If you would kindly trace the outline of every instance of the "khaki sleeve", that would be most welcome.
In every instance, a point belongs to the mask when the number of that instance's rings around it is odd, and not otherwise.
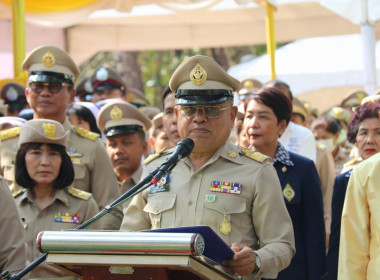
[[[292,222],[285,205],[280,183],[275,170],[270,164],[264,166],[259,174],[256,184],[252,211],[253,223],[255,230],[260,242],[260,248],[257,252],[261,260],[261,268],[259,272],[259,276],[265,278],[276,278],[278,273],[289,265],[291,260],[295,253],[295,246]]]
[[[326,233],[330,233],[331,219],[331,206],[333,189],[335,174],[335,168],[334,161],[332,155],[328,152],[324,152],[320,159],[320,161],[318,164],[318,171],[321,183],[323,199],[325,227]]]
[[[94,159],[93,168],[91,172],[91,183],[90,181],[93,196],[95,200],[98,204],[100,210],[104,209],[104,207],[110,204],[120,196],[120,192],[116,176],[113,169],[112,164],[104,147],[100,140],[96,140],[96,150],[94,151],[95,155]],[[118,230],[121,224],[123,216],[122,210],[122,206],[119,206],[102,218],[103,230]]]
[[[149,214],[143,210],[147,203],[147,198],[149,194],[149,188],[143,191],[135,196],[133,198],[129,205],[124,212],[124,216],[120,230],[125,231],[138,231],[150,229],[152,228]],[[148,167],[144,170],[141,178],[145,178],[149,172]]]
[[[362,168],[357,169],[355,168],[349,179],[342,215],[339,257],[338,268],[338,280],[355,279],[366,279],[368,262],[370,257],[370,238],[371,234],[370,225],[370,214],[368,210],[367,197],[367,192],[368,184],[371,179],[370,176],[364,176],[364,181],[360,180],[360,172],[369,172]]]
[[[8,270],[12,273],[18,272],[25,268],[27,262],[25,236],[25,231],[21,223],[16,205],[8,187],[2,179],[0,179],[0,205],[2,210],[0,212],[0,221],[1,225],[0,230],[0,267],[1,271]]]

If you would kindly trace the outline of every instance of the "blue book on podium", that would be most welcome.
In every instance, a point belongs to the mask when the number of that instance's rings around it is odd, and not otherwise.
[[[178,233],[197,233],[201,234],[204,239],[205,244],[205,248],[203,254],[203,255],[217,263],[221,265],[223,260],[227,260],[232,259],[234,253],[230,247],[208,226],[194,226],[190,227],[184,227],[170,228],[150,230],[149,231],[169,232]]]

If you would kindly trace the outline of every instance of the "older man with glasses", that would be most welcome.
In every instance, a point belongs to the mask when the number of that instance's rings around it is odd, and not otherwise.
[[[176,97],[175,113],[177,117],[178,131],[182,139],[191,138],[195,144],[192,153],[187,157],[179,161],[177,165],[156,184],[135,196],[125,213],[121,230],[139,230],[188,226],[207,225],[217,233],[232,249],[235,253],[232,259],[223,261],[224,268],[230,273],[242,276],[246,279],[276,278],[278,272],[288,266],[294,253],[294,237],[292,223],[286,209],[279,181],[275,171],[264,155],[235,145],[229,139],[237,112],[237,107],[233,106],[233,92],[239,88],[240,82],[230,76],[211,58],[204,56],[194,56],[183,62],[172,75],[169,85]],[[143,177],[165,161],[174,149],[164,152],[145,166]]]
[[[74,62],[66,52],[55,46],[42,46],[33,50],[25,59],[21,67],[29,73],[25,93],[27,101],[34,112],[34,119],[51,119],[60,122],[70,132],[68,153],[72,160],[75,172],[74,187],[92,193],[100,208],[103,208],[117,198],[120,194],[116,177],[113,172],[113,168],[98,134],[77,127],[71,126],[66,115],[66,110],[69,104],[73,102],[75,94],[74,81],[79,74],[79,70]],[[20,133],[20,126],[1,132],[0,152],[1,174],[10,186],[16,196],[20,188],[15,184],[15,158],[18,148],[18,137]],[[122,211],[119,207],[109,215],[105,216],[103,221],[104,229],[119,229],[122,218]]]

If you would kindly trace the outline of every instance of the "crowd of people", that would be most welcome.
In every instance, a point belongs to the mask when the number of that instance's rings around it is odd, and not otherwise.
[[[177,67],[162,94],[161,109],[149,106],[149,101],[141,91],[130,88],[115,70],[101,66],[90,76],[78,81],[79,69],[65,51],[54,46],[42,46],[34,49],[25,59],[21,67],[29,73],[26,86],[13,82],[7,83],[1,88],[2,107],[0,121],[0,186],[1,214],[0,269],[16,273],[24,268],[39,255],[36,245],[36,236],[40,231],[74,229],[133,187],[150,172],[163,163],[181,139],[191,138],[195,145],[189,156],[181,160],[155,184],[122,204],[100,220],[90,225],[89,229],[134,231],[185,226],[207,225],[234,250],[234,258],[224,260],[220,269],[238,279],[376,279],[380,278],[379,244],[380,224],[378,179],[380,172],[379,156],[380,146],[380,94],[368,95],[360,91],[349,94],[339,105],[320,115],[312,105],[293,96],[289,85],[277,79],[263,84],[252,78],[237,81],[210,57],[198,55],[188,58]],[[43,263],[25,276],[30,278],[75,279],[71,274]]]

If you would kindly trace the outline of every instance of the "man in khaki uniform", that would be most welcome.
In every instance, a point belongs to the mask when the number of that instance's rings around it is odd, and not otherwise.
[[[33,110],[35,119],[51,119],[62,123],[65,129],[70,132],[69,137],[68,153],[73,161],[75,173],[74,186],[78,188],[92,193],[101,210],[120,195],[117,185],[117,180],[113,172],[112,166],[104,147],[97,134],[71,125],[66,116],[66,107],[73,102],[75,94],[73,87],[74,78],[79,74],[77,66],[66,52],[54,46],[42,46],[35,49],[27,56],[22,65],[23,69],[29,72],[28,83],[25,93],[28,103]],[[21,128],[15,127],[1,132],[0,152],[1,172],[9,185],[14,184],[14,164],[16,153],[18,149],[18,137]],[[104,229],[119,229],[122,218],[122,211],[119,207],[103,218]],[[15,192],[18,186],[14,185]]]
[[[99,129],[103,132],[106,137],[106,149],[114,168],[114,171],[118,179],[121,193],[124,193],[138,183],[141,177],[142,171],[142,167],[141,160],[143,156],[147,151],[148,145],[145,139],[145,131],[151,127],[151,122],[149,118],[132,105],[124,101],[111,101],[103,106],[98,115],[97,122]]]
[[[244,279],[276,278],[278,272],[288,266],[295,252],[293,227],[284,202],[279,181],[275,171],[264,155],[235,145],[228,139],[237,113],[237,107],[232,106],[233,94],[239,87],[240,82],[230,76],[211,58],[203,56],[194,56],[183,62],[176,70],[170,79],[170,87],[176,94],[176,105],[175,109],[179,133],[182,139],[188,137],[194,140],[195,146],[189,157],[181,160],[171,172],[167,174],[156,184],[135,197],[127,209],[121,230],[135,230],[133,231],[155,228],[165,228],[198,225],[209,225],[235,252],[233,259],[223,261],[224,266],[235,275],[244,276]],[[143,176],[161,164],[173,150],[169,150],[146,166]]]
[[[0,271],[8,270],[11,273],[15,273],[20,271],[26,267],[27,262],[25,236],[25,231],[21,223],[15,203],[8,187],[2,178],[0,178],[0,203],[1,207],[0,216],[0,221],[1,225],[0,230]]]
[[[91,101],[94,103],[96,103],[102,100],[118,98],[124,98],[126,93],[127,87],[126,83],[120,76],[117,72],[110,68],[106,67],[99,67],[93,74],[90,78],[93,90],[93,97]]]

